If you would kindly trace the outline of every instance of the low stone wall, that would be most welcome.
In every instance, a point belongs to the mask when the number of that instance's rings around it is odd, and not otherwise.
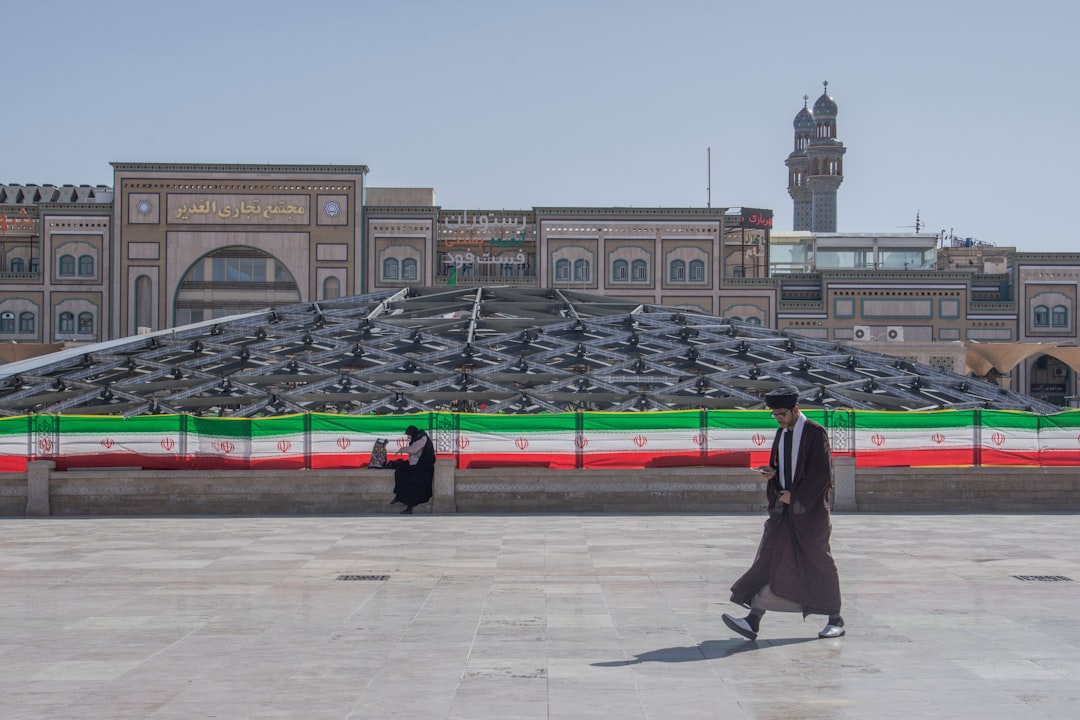
[[[856,486],[856,507],[859,511],[914,512],[1005,512],[1080,511],[1080,468],[1072,467],[1010,467],[1006,468],[866,468],[858,470]]]
[[[27,473],[0,473],[0,516],[74,516],[386,514],[400,512],[400,506],[391,506],[394,473],[390,470],[248,471],[149,471],[119,468],[57,472],[52,461],[32,462]],[[764,510],[764,484],[759,473],[743,468],[674,468],[633,471],[619,470],[555,470],[528,468],[457,470],[451,461],[437,461],[433,501],[416,508],[417,513],[614,512],[760,512]],[[835,459],[836,489],[834,507],[842,511],[883,512],[927,512],[1080,511],[1080,468],[855,468],[849,458]]]

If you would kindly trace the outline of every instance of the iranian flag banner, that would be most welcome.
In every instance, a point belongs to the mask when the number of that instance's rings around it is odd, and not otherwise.
[[[419,415],[350,415],[310,414],[309,442],[310,450],[310,467],[316,469],[367,467],[370,461],[371,451],[377,439],[387,440],[388,459],[395,459],[397,451],[409,444],[404,432],[407,427],[413,425],[430,433],[431,415],[426,413]]]
[[[185,466],[186,450],[184,446],[183,416],[161,415],[128,418],[109,416],[77,415],[30,415],[31,459],[47,459],[55,461],[58,469],[62,470],[74,467],[140,467],[150,469],[167,469]]]
[[[502,415],[462,414],[456,415],[456,454],[458,468],[508,467],[536,467],[566,469],[575,468],[577,455],[575,441],[577,437],[579,416],[576,412],[538,415]]]
[[[911,412],[853,411],[854,452],[857,467],[954,466],[972,466],[975,462],[975,411],[947,411]]]
[[[1080,466],[1080,411],[1070,411],[1039,418],[1039,464],[1045,466]]]
[[[979,464],[983,465],[1012,466],[1035,465],[1039,465],[1039,416],[1019,411],[1001,411],[981,410],[979,420],[981,438]]]
[[[140,467],[148,469],[315,469],[367,467],[375,440],[386,439],[390,458],[406,445],[405,428],[412,424],[430,433],[440,457],[453,459],[459,468],[514,467],[631,469],[684,466],[751,467],[767,463],[778,424],[763,410],[641,412],[598,412],[515,415],[436,413],[354,416],[311,413],[252,419],[160,415],[129,418],[81,415],[35,415],[0,418],[0,472],[24,472],[29,460],[52,459],[60,470],[81,467]],[[1044,416],[1021,412],[980,410],[921,412],[810,410],[805,415],[827,427],[834,454],[854,456],[859,467],[990,466],[1080,466],[1080,410]]]
[[[707,433],[704,428],[706,414],[702,411],[670,411],[649,413],[615,413],[595,412],[582,414],[581,434],[574,440],[574,446],[581,449],[582,467],[593,468],[636,468],[686,466],[698,466],[708,464],[708,446]]]
[[[25,472],[28,460],[32,459],[33,452],[30,445],[32,436],[31,427],[32,416],[17,416],[0,419],[0,472]]]

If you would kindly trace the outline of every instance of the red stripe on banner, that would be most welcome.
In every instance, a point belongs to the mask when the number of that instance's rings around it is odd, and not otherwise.
[[[1080,465],[1080,450],[1042,450],[1039,454],[1039,463],[1044,466],[1076,466]]]
[[[310,461],[310,465],[311,469],[367,469],[370,462],[370,453],[359,454],[355,453],[335,453],[333,454],[316,454],[311,456]]]
[[[464,469],[468,468],[477,469],[500,467],[530,467],[554,469],[574,469],[576,465],[576,456],[572,454],[545,454],[517,452],[513,453],[478,453],[462,454],[458,456],[458,467]]]
[[[700,452],[673,452],[661,454],[650,454],[638,452],[612,453],[588,453],[583,458],[583,467],[588,468],[623,469],[635,469],[677,467],[750,467],[754,457],[759,456],[764,458],[757,464],[765,464],[768,459],[768,453],[741,451],[726,451],[709,453],[703,457]]]
[[[1039,452],[1035,450],[1027,451],[1002,451],[984,447],[981,454],[981,466],[1039,466]]]
[[[0,455],[0,472],[25,472],[27,469],[28,458],[26,456]]]
[[[65,471],[74,468],[136,467],[151,470],[186,469],[192,467],[187,459],[176,455],[146,455],[134,452],[114,451],[109,453],[81,454],[69,454],[48,458],[56,463],[56,470]]]
[[[876,451],[862,450],[855,455],[856,467],[925,467],[948,466],[973,466],[975,457],[973,448],[956,448],[951,449]]]

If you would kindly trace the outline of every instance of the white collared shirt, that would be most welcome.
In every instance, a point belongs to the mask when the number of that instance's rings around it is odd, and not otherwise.
[[[783,489],[788,489],[784,481],[785,476],[784,467],[785,463],[783,449],[784,438],[783,433],[790,432],[795,433],[792,439],[792,461],[791,476],[794,480],[798,464],[798,458],[803,428],[806,420],[805,416],[801,412],[792,428],[783,430],[780,440],[778,466],[779,464],[779,478],[780,484]]]

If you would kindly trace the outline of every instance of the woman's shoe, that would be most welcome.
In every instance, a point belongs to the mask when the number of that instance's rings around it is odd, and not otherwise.
[[[406,508],[399,513],[401,514],[413,514],[413,506],[406,506]]]
[[[401,501],[395,497],[395,498],[390,501],[389,505],[399,504]]]

